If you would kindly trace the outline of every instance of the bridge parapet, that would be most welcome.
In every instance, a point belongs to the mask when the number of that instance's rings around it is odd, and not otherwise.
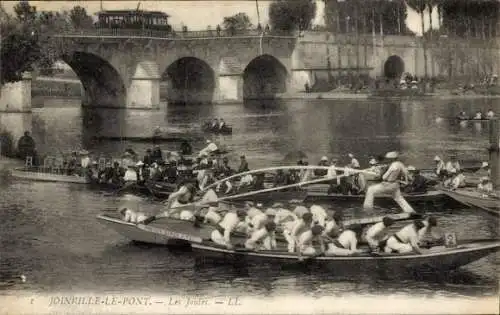
[[[274,32],[264,32],[256,30],[249,30],[234,32],[224,31],[218,32],[209,30],[205,31],[170,32],[157,30],[137,29],[119,29],[97,28],[91,29],[84,29],[62,34],[58,33],[48,34],[54,37],[103,37],[126,38],[144,38],[148,39],[152,38],[178,40],[208,39],[211,38],[239,38],[268,37],[291,38],[298,38],[297,34],[292,34],[284,32],[272,31]]]

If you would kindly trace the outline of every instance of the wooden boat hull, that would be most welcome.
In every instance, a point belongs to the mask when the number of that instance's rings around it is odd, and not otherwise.
[[[314,265],[335,271],[355,269],[355,271],[366,271],[373,272],[376,270],[385,270],[389,272],[394,272],[397,270],[437,270],[442,271],[455,269],[480,259],[492,253],[497,252],[500,248],[500,241],[496,240],[480,240],[461,244],[455,248],[446,248],[443,246],[436,246],[424,251],[421,255],[413,254],[381,254],[376,256],[368,254],[361,254],[354,256],[315,257],[306,260],[308,265]],[[235,251],[211,245],[203,244],[192,244],[192,251],[200,257],[206,259],[210,259],[221,260],[227,262],[236,262],[240,265],[245,263],[252,264],[258,264],[267,263],[281,265],[280,266],[302,264],[298,260],[296,254],[292,254],[285,252],[273,252]]]
[[[80,176],[59,174],[44,172],[30,171],[23,168],[16,168],[11,171],[11,175],[16,178],[31,180],[35,181],[54,182],[60,182],[82,184],[87,184],[91,182],[90,178]]]
[[[484,196],[480,193],[474,190],[460,189],[456,190],[443,190],[444,193],[457,201],[466,205],[480,208],[495,215],[500,215],[500,200],[495,198]]]
[[[363,203],[364,201],[365,195],[354,195],[332,194],[328,194],[325,192],[310,190],[306,197],[306,201],[321,202],[348,203]],[[439,205],[445,202],[449,199],[447,195],[441,191],[428,191],[427,193],[421,194],[402,194],[407,201],[407,202],[413,205],[417,205],[428,204]],[[390,205],[392,206],[397,205],[390,195],[375,196],[375,203],[379,205]]]
[[[195,227],[192,222],[170,218],[157,220],[147,225],[129,223],[122,220],[116,215],[105,214],[97,216],[98,221],[117,232],[123,236],[133,241],[159,245],[166,245],[179,244],[179,240],[185,240],[187,247],[190,243],[185,239],[190,239],[194,241],[198,239],[209,239],[214,228],[207,226],[199,228]]]

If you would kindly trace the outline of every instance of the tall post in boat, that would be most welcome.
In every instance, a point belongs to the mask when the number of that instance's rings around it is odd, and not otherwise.
[[[489,139],[490,143],[489,154],[489,162],[491,169],[491,178],[494,188],[496,191],[500,190],[500,129],[500,123],[498,119],[491,120],[489,124]]]

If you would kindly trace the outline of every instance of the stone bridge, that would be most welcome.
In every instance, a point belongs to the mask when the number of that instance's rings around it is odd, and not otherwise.
[[[171,103],[205,103],[227,101],[240,101],[244,99],[272,97],[276,94],[285,92],[290,84],[291,72],[291,56],[295,47],[296,38],[291,36],[260,35],[199,37],[195,38],[170,38],[135,36],[115,34],[111,35],[92,34],[78,35],[66,35],[53,35],[54,38],[70,41],[71,52],[61,57],[71,67],[81,80],[85,93],[82,104],[86,106],[139,108],[158,108],[160,103],[160,86],[167,88],[167,100]]]

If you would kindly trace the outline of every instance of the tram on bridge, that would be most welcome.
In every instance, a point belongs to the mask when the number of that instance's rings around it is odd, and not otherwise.
[[[169,15],[163,12],[159,11],[128,10],[127,10],[108,10],[104,11],[97,12],[98,18],[97,27],[103,29],[144,29],[149,30],[164,31],[168,33],[172,32],[172,27],[168,23],[168,19]]]

